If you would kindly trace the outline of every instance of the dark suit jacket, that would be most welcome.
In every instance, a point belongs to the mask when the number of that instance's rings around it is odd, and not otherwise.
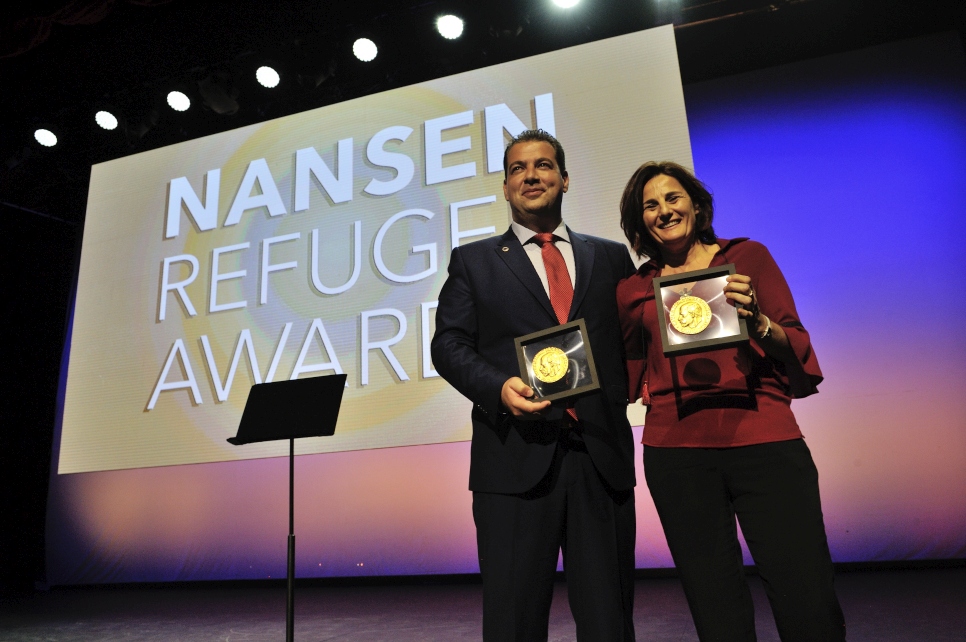
[[[499,398],[506,379],[520,374],[513,339],[559,324],[548,297],[529,258],[511,228],[502,236],[477,241],[452,250],[448,278],[440,292],[432,350],[433,364],[442,377],[473,402],[470,491],[519,494],[533,488],[549,469],[556,446],[556,430],[545,421],[507,420]],[[635,486],[632,433],[626,418],[627,393],[625,364],[615,294],[617,282],[635,271],[626,247],[613,241],[574,233],[569,229],[576,267],[575,290],[569,320],[585,319],[602,389],[579,398],[575,405],[588,451],[596,467],[611,488],[622,491]],[[564,408],[556,406],[549,419],[562,417]]]

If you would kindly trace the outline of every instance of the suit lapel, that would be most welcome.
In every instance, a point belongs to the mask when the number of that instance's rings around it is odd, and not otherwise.
[[[590,286],[595,254],[595,246],[582,236],[574,232],[568,227],[569,234],[573,251],[576,271],[574,296],[571,306],[569,321],[578,317],[577,311],[580,307],[582,301],[588,291]]]
[[[548,297],[532,263],[511,228],[498,240],[495,249],[496,254],[505,263],[512,273],[533,296],[556,324],[556,316]],[[497,283],[493,287],[500,287]]]

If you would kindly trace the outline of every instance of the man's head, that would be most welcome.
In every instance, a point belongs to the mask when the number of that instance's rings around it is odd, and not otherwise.
[[[569,186],[569,177],[565,169],[563,148],[555,138],[541,130],[527,130],[512,140],[506,150],[504,160],[505,171],[504,194],[516,222],[532,230],[546,232],[552,231],[560,224],[562,199]]]
[[[505,182],[508,175],[508,158],[511,148],[520,143],[535,141],[542,141],[550,144],[554,149],[556,163],[563,174],[566,174],[565,153],[563,148],[559,141],[553,136],[542,129],[529,129],[522,132],[517,136],[511,139],[505,150],[503,162],[505,177]]]

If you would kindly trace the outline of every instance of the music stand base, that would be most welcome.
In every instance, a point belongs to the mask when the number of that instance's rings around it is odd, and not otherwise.
[[[294,588],[295,566],[295,535],[290,533],[288,537],[288,562],[287,585],[286,637],[286,642],[294,642]]]
[[[286,622],[286,642],[294,642],[294,589],[295,567],[295,545],[294,522],[294,438],[290,438],[289,467],[289,528],[287,552],[287,599]]]

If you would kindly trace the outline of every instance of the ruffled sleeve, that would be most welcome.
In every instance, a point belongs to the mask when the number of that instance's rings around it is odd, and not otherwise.
[[[736,247],[742,256],[740,262],[736,256],[736,269],[750,276],[762,311],[772,322],[781,325],[787,337],[791,348],[797,359],[795,363],[784,363],[784,378],[793,398],[802,398],[818,392],[817,386],[824,379],[808,333],[801,322],[789,286],[777,264],[765,246],[753,241],[747,241]]]

